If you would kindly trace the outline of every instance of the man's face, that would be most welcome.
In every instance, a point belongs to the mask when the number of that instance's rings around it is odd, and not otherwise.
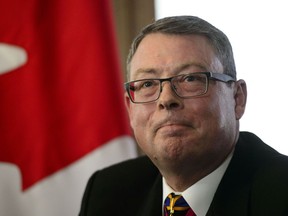
[[[230,84],[210,80],[208,91],[205,95],[199,97],[186,99],[179,98],[173,91],[169,82],[162,82],[163,89],[159,98],[156,102],[145,104],[133,104],[126,93],[125,100],[131,123],[137,142],[141,148],[152,160],[157,165],[160,170],[179,165],[184,163],[197,163],[202,166],[210,163],[214,161],[218,163],[226,157],[233,147],[238,135],[239,125],[238,121],[241,117],[244,111],[244,107],[239,107],[239,101],[238,96],[242,94],[242,104],[246,102],[246,96],[241,93],[241,86],[238,82]],[[135,80],[149,78],[165,78],[177,75],[198,72],[214,72],[223,73],[223,68],[221,63],[216,56],[213,49],[207,39],[203,36],[196,35],[184,36],[154,33],[147,36],[143,39],[131,61],[130,73],[130,81]]]

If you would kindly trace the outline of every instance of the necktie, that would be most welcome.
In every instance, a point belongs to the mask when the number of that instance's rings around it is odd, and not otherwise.
[[[175,195],[174,193],[170,193],[165,200],[164,205],[164,216],[197,216],[186,202],[184,198],[180,195]]]

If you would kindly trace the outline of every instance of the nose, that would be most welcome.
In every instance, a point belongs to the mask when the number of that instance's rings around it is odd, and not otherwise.
[[[183,107],[183,103],[182,99],[178,96],[176,94],[172,88],[172,83],[170,82],[163,82],[161,87],[161,91],[160,96],[157,102],[158,104],[159,109],[164,109],[169,110],[176,109],[180,109]]]

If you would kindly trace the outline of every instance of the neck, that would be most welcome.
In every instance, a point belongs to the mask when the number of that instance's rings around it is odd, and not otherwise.
[[[162,174],[166,181],[169,186],[176,192],[182,192],[184,191],[191,186],[215,170],[217,168],[209,170],[203,171],[204,170],[194,171],[191,170],[193,174],[189,174],[185,173],[186,174],[178,173],[172,173],[174,174],[164,173]]]
[[[214,158],[208,161],[207,160],[202,162],[195,163],[189,162],[191,163],[180,163],[177,165],[174,161],[174,166],[169,169],[161,170],[160,168],[160,171],[162,175],[165,179],[168,185],[176,192],[182,192],[215,170],[224,162],[230,153],[231,151],[228,154],[223,157]],[[183,166],[183,164],[187,164],[187,166]],[[205,169],[202,168],[205,167]]]

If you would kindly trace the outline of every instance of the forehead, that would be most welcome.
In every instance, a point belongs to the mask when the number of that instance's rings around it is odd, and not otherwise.
[[[181,68],[186,68],[201,71],[221,70],[222,65],[215,54],[214,50],[209,41],[205,36],[199,35],[174,35],[159,33],[153,33],[146,36],[139,45],[131,61],[130,68],[130,79],[136,79],[139,73],[152,72],[159,75],[165,74],[174,75],[181,72]]]

